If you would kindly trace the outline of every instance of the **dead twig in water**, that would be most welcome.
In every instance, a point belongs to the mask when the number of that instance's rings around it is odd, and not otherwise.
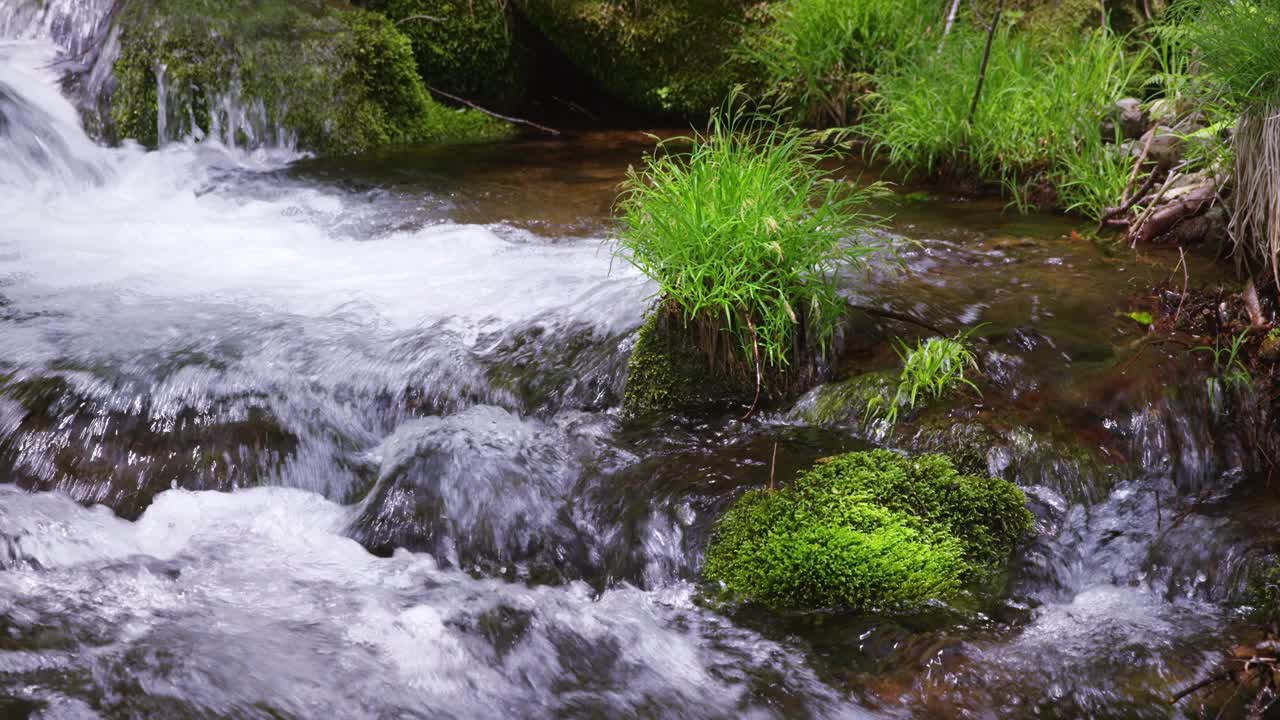
[[[1181,246],[1179,247],[1180,259],[1179,266],[1181,266],[1184,276],[1184,283],[1179,304],[1174,317],[1173,322],[1175,327],[1179,319],[1181,311],[1187,297],[1189,282],[1189,272],[1186,262],[1185,251]],[[1176,265],[1174,271],[1176,272],[1178,268]]]
[[[416,20],[424,20],[434,22],[444,22],[443,18],[436,17],[422,14],[418,14],[416,15],[411,15],[396,21],[395,25],[399,25],[406,22]]]
[[[762,381],[762,371],[759,353],[758,338],[756,328],[749,314],[746,319],[750,330],[752,334],[752,345],[756,374],[756,382],[755,395],[751,405],[740,420],[746,420],[752,415],[756,408],[759,400]]]
[[[428,90],[437,95],[453,100],[492,117],[509,122],[528,126],[558,137],[561,131],[524,119],[500,114],[485,108],[471,101],[453,94],[440,90],[427,84]]]
[[[936,326],[912,316],[869,306],[853,304],[849,304],[848,307],[872,315],[907,323],[912,324],[930,331],[941,336],[946,336],[948,333]]]
[[[775,441],[773,445],[772,458],[771,460],[769,488],[771,492],[775,486],[775,475],[777,451],[778,443]]]

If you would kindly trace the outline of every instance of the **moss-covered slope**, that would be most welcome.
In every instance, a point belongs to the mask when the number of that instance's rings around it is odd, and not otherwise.
[[[408,39],[385,17],[368,11],[335,9],[326,3],[279,0],[129,0],[118,15],[122,48],[115,65],[116,86],[111,103],[116,136],[154,145],[160,140],[214,134],[227,142],[251,146],[294,140],[299,148],[326,154],[345,154],[393,143],[463,140],[498,136],[507,132],[506,126],[478,113],[451,110],[433,101],[422,86]]]
[[[607,93],[641,111],[674,116],[698,116],[721,104],[734,84],[751,79],[751,69],[734,55],[744,24],[752,21],[751,3],[740,0],[536,0],[515,0],[521,12],[575,65],[588,73]]]
[[[505,0],[368,0],[362,4],[370,9],[383,13],[410,39],[419,72],[426,83],[433,87],[468,99],[489,108],[515,109],[525,100],[532,81],[533,54],[520,30],[524,27],[515,21],[513,7]]]

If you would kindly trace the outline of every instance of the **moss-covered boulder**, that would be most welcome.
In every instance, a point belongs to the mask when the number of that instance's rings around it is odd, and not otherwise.
[[[329,3],[282,0],[129,0],[117,14],[121,52],[115,64],[116,86],[110,103],[115,135],[153,146],[162,140],[213,135],[227,143],[250,147],[294,141],[299,148],[325,154],[355,153],[384,144],[490,138],[508,133],[508,126],[473,111],[454,111],[431,100],[418,76],[409,40],[384,16],[363,10],[336,10]]]
[[[706,411],[720,407],[731,401],[751,398],[744,389],[712,372],[706,357],[694,343],[690,333],[683,326],[678,313],[665,306],[658,306],[648,317],[637,333],[636,340],[628,364],[622,404],[623,415],[630,419],[659,415],[686,414]]]
[[[872,419],[867,410],[873,406],[886,407],[895,397],[898,381],[896,375],[889,371],[873,371],[852,377],[842,381],[824,384],[813,389],[798,401],[792,412],[792,417],[812,425],[861,426]]]
[[[419,72],[428,85],[494,109],[515,109],[523,101],[530,86],[533,54],[514,17],[514,10],[507,0],[369,0],[363,5],[386,15],[410,39]]]
[[[719,520],[706,556],[704,578],[722,585],[730,595],[778,609],[801,609],[843,606],[858,609],[910,608],[932,600],[946,600],[960,594],[966,583],[983,579],[995,572],[1032,528],[1033,519],[1021,490],[1005,480],[959,473],[948,458],[936,454],[909,458],[884,450],[851,453],[826,460],[779,491],[755,490],[744,494]]]
[[[752,22],[751,3],[731,0],[516,0],[517,6],[541,33],[564,55],[614,97],[644,112],[673,116],[701,116],[721,104],[734,84],[752,81],[753,69],[735,53],[745,25]]]

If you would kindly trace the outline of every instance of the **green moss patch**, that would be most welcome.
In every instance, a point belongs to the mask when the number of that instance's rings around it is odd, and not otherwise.
[[[709,409],[745,395],[745,391],[712,373],[707,359],[694,343],[688,331],[683,329],[678,315],[661,305],[651,313],[638,332],[635,346],[629,359],[622,407],[624,416],[632,419],[649,416],[679,414]]]
[[[518,8],[561,53],[591,76],[609,94],[641,111],[678,116],[703,116],[722,103],[733,85],[753,78],[753,68],[735,53],[745,24],[750,21],[747,3],[733,0],[650,0],[642,3],[629,0],[516,0]]]
[[[506,0],[369,0],[365,5],[371,9],[384,13],[411,41],[419,73],[429,85],[492,108],[513,110],[523,101],[531,80],[532,52],[523,40],[512,15],[513,10]]]
[[[493,138],[509,132],[508,126],[473,111],[455,111],[438,104],[427,95],[417,71],[409,40],[381,15],[365,11],[338,11],[325,4],[242,0],[215,3],[196,0],[132,0],[120,12],[121,53],[114,66],[117,85],[111,101],[116,136],[155,146],[160,140],[217,133],[234,144],[252,146],[295,140],[299,148],[325,154],[348,154],[387,144]]]
[[[719,520],[705,559],[704,579],[722,585],[731,595],[778,609],[846,607],[858,609],[906,608],[958,596],[966,584],[991,576],[1032,528],[1033,519],[1021,490],[1005,480],[958,473],[951,461],[940,454],[907,458],[885,450],[844,454],[821,463],[789,485],[777,491],[755,490],[744,494]]]

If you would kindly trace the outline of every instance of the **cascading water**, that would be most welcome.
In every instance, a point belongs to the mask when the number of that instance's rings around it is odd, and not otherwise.
[[[863,281],[849,292],[957,323],[995,325],[984,366],[1011,409],[985,459],[1029,491],[1041,534],[1015,565],[1011,591],[992,606],[938,626],[926,618],[779,618],[700,607],[693,586],[711,518],[736,491],[866,441],[861,428],[815,429],[789,413],[756,422],[657,428],[640,437],[615,419],[629,340],[653,287],[609,254],[603,224],[618,178],[644,145],[610,141],[422,151],[341,162],[302,161],[281,141],[249,152],[226,146],[244,127],[216,126],[203,142],[179,138],[155,152],[95,145],[58,85],[67,59],[112,46],[109,2],[0,0],[0,80],[0,482],[0,565],[0,713],[28,711],[43,717],[727,717],[866,716],[865,704],[939,715],[1165,717],[1162,694],[1208,667],[1249,542],[1224,507],[1246,453],[1218,431],[1199,391],[1174,396],[1126,378],[1118,391],[1115,348],[1129,341],[1121,324],[1104,324],[1131,271],[1059,237],[1065,228],[937,203],[906,210],[898,224],[923,245],[904,254],[913,273]],[[92,83],[109,85],[109,64],[95,63]]]

